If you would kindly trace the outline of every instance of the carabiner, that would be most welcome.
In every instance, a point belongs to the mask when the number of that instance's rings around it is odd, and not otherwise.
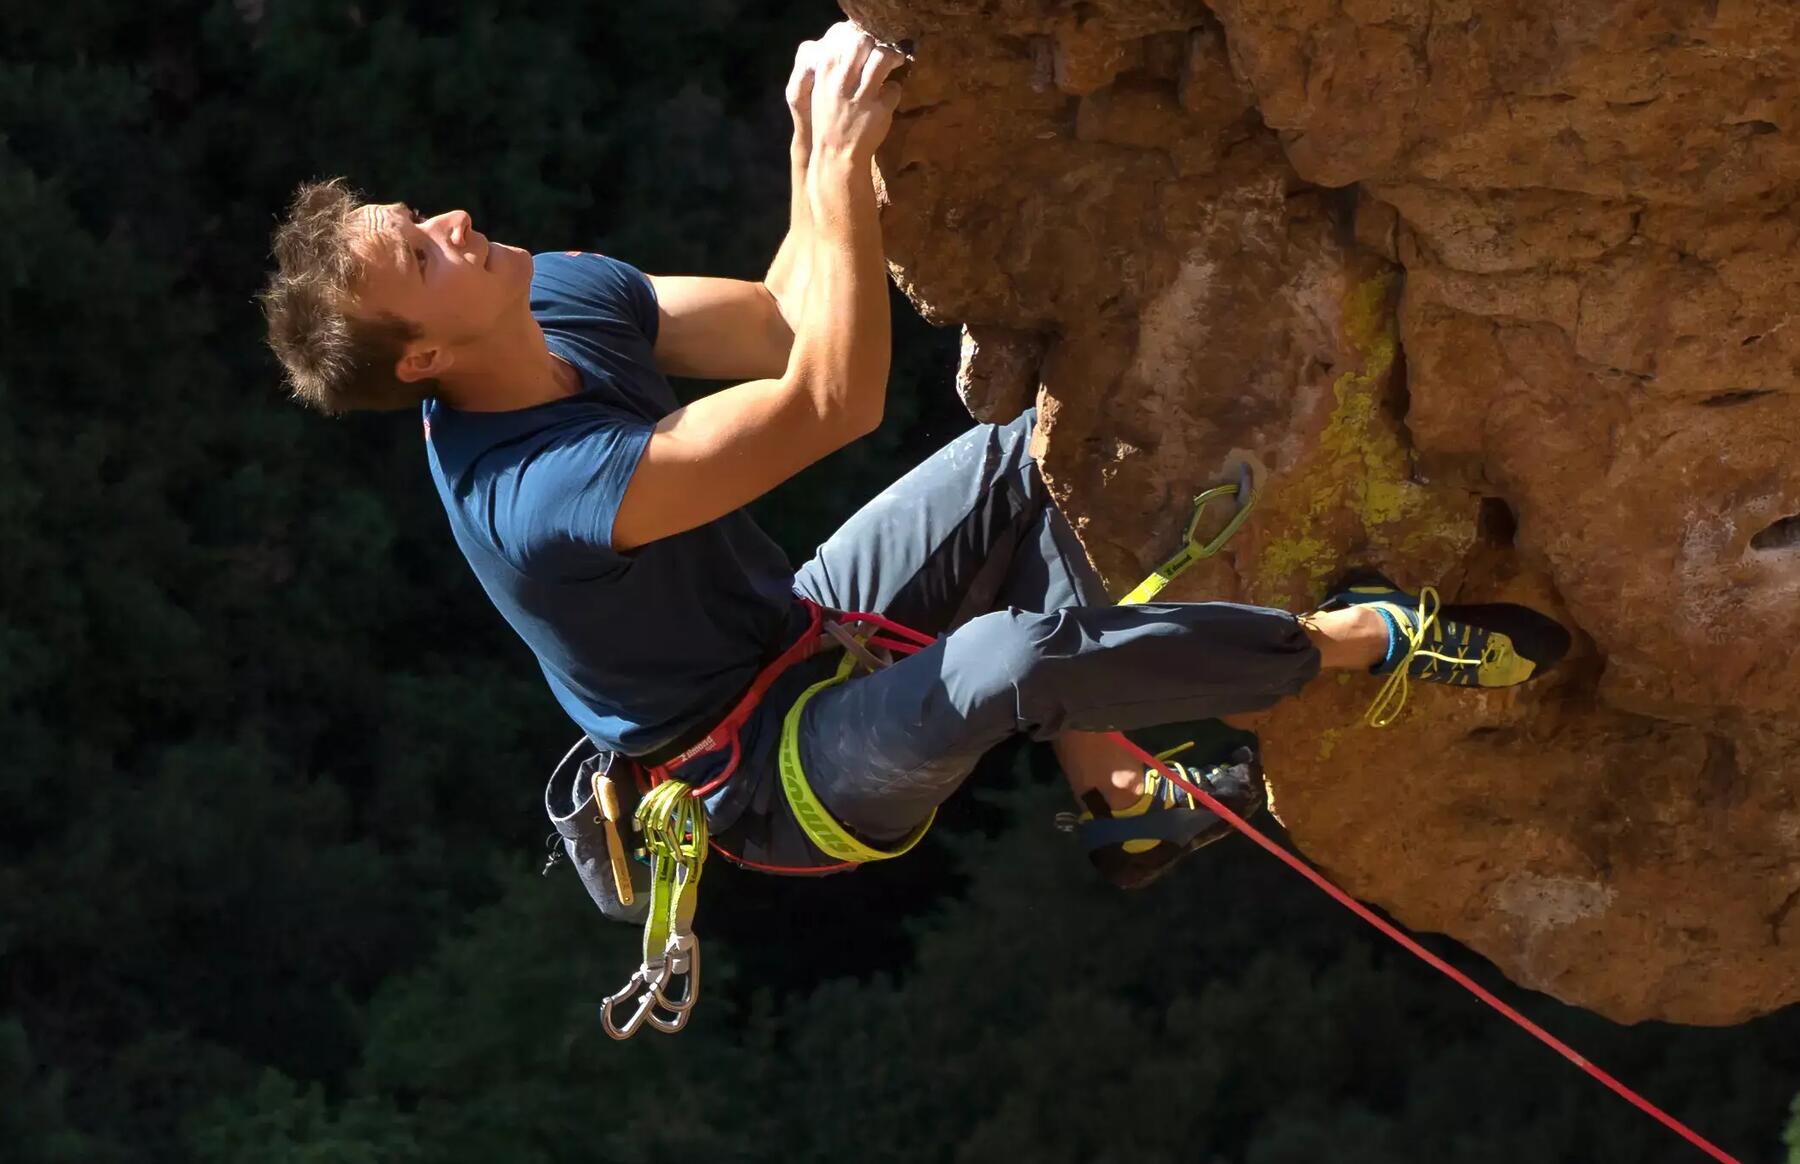
[[[700,979],[700,954],[698,940],[692,933],[677,933],[670,936],[664,955],[664,963],[668,970],[654,990],[658,1007],[680,1017],[670,1026],[665,1026],[653,1013],[648,1020],[659,1029],[671,1033],[679,1029],[698,1000]],[[671,999],[666,988],[679,980],[683,988],[677,998]]]
[[[1185,532],[1187,547],[1195,560],[1207,558],[1217,553],[1238,531],[1247,519],[1255,499],[1253,494],[1248,494],[1238,482],[1210,488],[1195,498],[1193,514]],[[1206,508],[1213,500],[1222,497],[1237,497],[1243,495],[1233,515],[1221,531],[1208,542],[1201,544],[1197,541],[1197,531]]]
[[[666,959],[658,958],[654,962],[642,964],[621,990],[609,996],[599,1007],[603,1028],[610,1038],[621,1041],[631,1038],[648,1020],[659,1029],[667,1029],[651,1015],[652,1008],[658,1003],[661,990],[671,974]],[[642,996],[630,1018],[621,1026],[614,1021],[614,1012],[642,989]]]
[[[1120,606],[1148,602],[1173,580],[1197,562],[1217,554],[1246,522],[1257,498],[1256,471],[1249,455],[1234,455],[1233,460],[1237,470],[1238,481],[1209,488],[1195,498],[1193,511],[1184,533],[1184,544],[1175,555],[1165,562],[1120,601]],[[1208,506],[1215,500],[1224,497],[1237,497],[1237,508],[1220,532],[1204,544],[1198,540],[1200,523]]]

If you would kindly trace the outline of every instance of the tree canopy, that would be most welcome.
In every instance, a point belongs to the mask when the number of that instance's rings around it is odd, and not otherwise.
[[[1248,846],[1228,841],[1155,890],[1127,896],[1101,886],[1047,820],[1058,805],[1039,753],[997,754],[920,853],[845,877],[791,882],[709,868],[699,925],[708,942],[707,1001],[686,1034],[613,1045],[599,1033],[593,1007],[636,963],[636,934],[601,921],[565,867],[542,877],[541,779],[571,734],[524,649],[489,607],[450,542],[410,417],[315,418],[284,399],[254,303],[275,218],[300,179],[343,173],[368,192],[432,208],[464,205],[494,236],[538,249],[604,249],[651,271],[758,276],[784,231],[787,115],[780,94],[795,44],[839,17],[830,3],[771,0],[503,5],[465,0],[385,5],[289,0],[134,5],[76,0],[11,12],[0,48],[0,944],[0,1143],[22,1164],[574,1162],[699,1153],[717,1161],[983,1159],[1001,1151],[1040,1161],[1638,1161],[1682,1158],[1679,1143],[1434,975],[1389,949]],[[1724,1031],[1618,1026],[1503,985],[1477,959],[1458,955],[1484,981],[1745,1160],[1800,1160],[1800,1112],[1781,1136],[1800,1077],[1800,1016],[1790,1012]],[[951,389],[955,336],[927,328],[898,301],[896,367],[883,429],[760,503],[756,514],[797,559],[880,487],[968,423]]]

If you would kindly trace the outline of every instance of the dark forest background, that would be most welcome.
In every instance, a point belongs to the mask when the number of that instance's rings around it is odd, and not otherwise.
[[[824,0],[359,4],[294,0],[137,4],[66,0],[12,7],[0,29],[0,941],[0,1158],[22,1164],[478,1162],[1026,1160],[1261,1164],[1686,1160],[1691,1150],[1239,841],[1220,844],[1160,887],[1134,896],[1107,890],[1048,819],[1061,804],[1040,754],[999,754],[918,855],[826,881],[779,881],[709,865],[701,907],[708,994],[689,1032],[614,1045],[597,1029],[594,1004],[636,965],[636,932],[602,922],[565,865],[543,878],[542,778],[574,733],[457,556],[425,473],[416,418],[319,419],[284,401],[253,304],[275,216],[300,178],[345,173],[370,193],[433,209],[462,205],[494,236],[538,249],[601,248],[653,271],[758,276],[784,230],[786,112],[780,96],[794,45],[838,17]],[[1483,981],[1746,1161],[1800,1161],[1800,1126],[1782,1135],[1800,1079],[1800,1012],[1726,1029],[1624,1028],[1506,985],[1475,957],[1453,954]],[[897,301],[897,357],[886,426],[758,507],[796,561],[866,497],[968,423],[953,393],[954,335],[926,328]]]

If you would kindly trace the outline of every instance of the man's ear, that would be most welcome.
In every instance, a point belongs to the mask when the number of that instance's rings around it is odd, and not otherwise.
[[[396,362],[395,372],[398,379],[407,384],[440,377],[450,366],[452,358],[448,352],[440,346],[410,350]]]

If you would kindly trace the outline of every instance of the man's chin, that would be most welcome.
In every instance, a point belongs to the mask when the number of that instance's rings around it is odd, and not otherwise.
[[[528,288],[534,272],[535,262],[530,252],[504,244],[491,243],[485,264],[485,272],[491,276],[496,276],[510,281],[515,279],[524,287]]]

